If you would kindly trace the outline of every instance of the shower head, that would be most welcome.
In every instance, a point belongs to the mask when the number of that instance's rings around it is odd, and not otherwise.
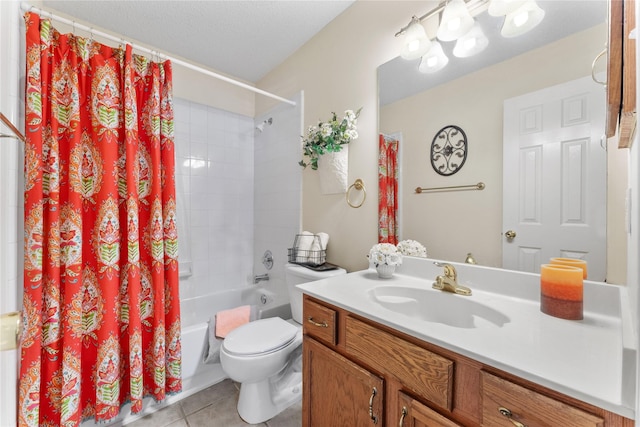
[[[263,132],[265,127],[265,126],[270,125],[273,123],[273,119],[271,117],[265,120],[261,123],[256,126],[256,130]]]

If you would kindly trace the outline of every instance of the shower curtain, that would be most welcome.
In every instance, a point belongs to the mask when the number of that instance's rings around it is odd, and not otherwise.
[[[131,412],[141,411],[143,397],[149,395],[158,400],[181,390],[180,312],[179,307],[171,68],[169,62],[155,63],[132,53],[131,46],[115,49],[72,34],[62,35],[34,13],[26,13],[26,53],[25,244],[23,320],[25,324],[21,344],[18,421],[20,426],[77,426],[84,419],[108,420],[116,416],[124,403],[131,402]]]
[[[378,175],[379,191],[378,209],[379,213],[378,230],[378,243],[390,243],[396,245],[398,241],[397,217],[398,209],[398,155],[399,141],[387,138],[380,133],[379,140]]]

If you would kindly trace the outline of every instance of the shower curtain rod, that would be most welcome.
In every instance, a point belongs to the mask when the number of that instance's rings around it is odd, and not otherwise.
[[[296,102],[279,96],[225,76],[168,55],[164,54],[157,50],[150,49],[128,42],[123,38],[119,38],[87,26],[57,15],[43,9],[31,5],[27,2],[21,2],[21,9],[26,12],[33,11],[57,21],[70,25],[74,27],[88,32],[93,35],[97,35],[119,43],[128,43],[134,48],[143,52],[170,60],[173,63],[209,76],[232,84],[262,95],[284,102],[295,107]]]
[[[16,138],[23,142],[25,142],[25,138],[24,136],[17,128],[4,114],[0,112],[0,121],[2,121],[13,133],[13,135],[3,134],[5,133],[0,133],[0,138],[8,137],[9,138]]]

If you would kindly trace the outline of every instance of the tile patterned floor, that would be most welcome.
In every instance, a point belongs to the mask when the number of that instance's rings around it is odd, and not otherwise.
[[[238,392],[238,385],[227,379],[159,411],[129,424],[130,427],[244,427],[248,426],[269,427],[301,427],[301,402],[293,405],[275,417],[261,424],[247,424],[239,416],[236,408]]]

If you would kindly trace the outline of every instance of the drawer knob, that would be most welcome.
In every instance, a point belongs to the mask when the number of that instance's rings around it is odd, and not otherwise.
[[[508,409],[503,407],[499,407],[498,410],[500,414],[507,418],[514,426],[519,427],[527,427],[526,425],[521,423],[517,421],[512,418],[512,412]]]
[[[404,423],[404,419],[405,417],[408,413],[407,408],[403,406],[402,408],[401,415],[399,423],[399,427],[403,427]]]
[[[319,327],[328,328],[328,325],[326,321],[322,321],[321,323],[314,320],[313,321],[313,317],[309,316],[307,320],[307,321],[315,326]]]
[[[369,415],[373,423],[373,424],[377,424],[378,420],[377,416],[373,414],[373,400],[377,393],[377,388],[373,387],[371,396],[369,402]]]

